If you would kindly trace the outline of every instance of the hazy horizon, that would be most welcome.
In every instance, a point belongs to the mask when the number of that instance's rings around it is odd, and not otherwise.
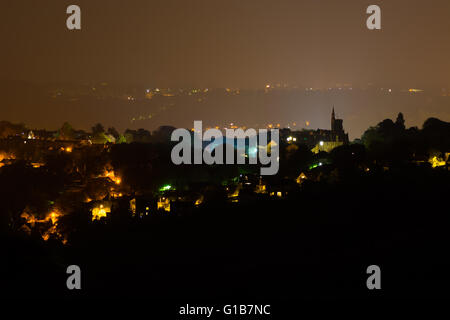
[[[167,0],[93,1],[80,0],[76,3],[81,9],[81,30],[71,31],[66,28],[66,8],[73,3],[69,1],[38,1],[9,1],[3,6],[0,33],[3,49],[0,53],[2,89],[0,119],[23,122],[35,127],[57,128],[63,121],[70,121],[75,127],[88,128],[97,121],[120,129],[139,126],[150,130],[161,125],[187,126],[196,119],[213,123],[230,121],[251,125],[259,123],[309,121],[311,128],[329,128],[329,114],[333,104],[352,138],[359,137],[365,129],[388,117],[395,117],[398,112],[404,112],[408,126],[420,126],[430,116],[450,121],[448,94],[450,90],[450,44],[448,40],[450,1],[437,0],[430,4],[424,1],[415,0],[378,3],[382,11],[382,30],[367,30],[366,23],[368,6],[375,3],[357,0],[335,1],[270,0],[246,1]],[[412,88],[425,89],[425,94],[415,99],[404,97],[338,96],[326,95],[317,99],[286,95],[277,98],[215,99],[205,102],[157,100],[148,104],[130,103],[114,100],[108,108],[104,101],[80,100],[48,99],[48,92],[31,88],[52,85],[56,86],[108,83],[110,87],[175,88],[239,88],[243,90],[263,89],[266,84],[319,88],[325,88],[348,84],[359,87],[372,83],[374,87],[398,90]],[[133,117],[150,117],[146,123],[132,124]],[[160,112],[173,108],[177,112]]]

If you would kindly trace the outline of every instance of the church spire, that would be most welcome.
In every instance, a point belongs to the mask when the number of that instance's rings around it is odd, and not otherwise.
[[[331,125],[331,130],[334,131],[335,131],[335,114],[334,105],[332,110]]]

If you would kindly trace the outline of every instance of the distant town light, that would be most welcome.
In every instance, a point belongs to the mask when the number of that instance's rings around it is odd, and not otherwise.
[[[92,209],[92,221],[96,220],[100,220],[102,218],[106,218],[108,213],[111,213],[111,208],[108,204],[108,206],[103,206],[105,205],[101,204],[99,206]]]

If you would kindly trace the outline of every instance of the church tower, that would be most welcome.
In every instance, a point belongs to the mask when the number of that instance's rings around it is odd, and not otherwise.
[[[334,106],[333,106],[331,118],[331,130],[332,140],[335,141],[341,141],[345,143],[345,144],[348,143],[348,136],[349,135],[344,132],[343,124],[343,120],[341,119],[337,119],[335,113]]]
[[[335,127],[335,120],[336,122],[335,113],[334,107],[333,105],[331,120],[331,131],[334,132],[336,128]]]

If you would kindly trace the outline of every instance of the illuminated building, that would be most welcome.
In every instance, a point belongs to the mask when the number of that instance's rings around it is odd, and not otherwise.
[[[446,161],[442,159],[437,157],[438,156],[433,156],[435,157],[430,158],[429,162],[432,166],[433,168],[445,166],[446,165]]]
[[[303,172],[297,177],[296,181],[298,184],[302,184],[306,179],[307,181],[307,177]]]
[[[37,219],[34,214],[30,213],[28,207],[21,215],[20,217],[25,220],[25,224],[21,228],[21,230],[27,233],[31,233],[32,228],[37,228],[40,233],[43,240],[45,241],[49,240],[52,236],[57,239],[61,240],[64,245],[67,241],[59,231],[58,224],[59,218],[63,215],[58,209],[54,209],[50,212],[42,219]]]
[[[96,220],[100,220],[102,218],[106,218],[109,213],[111,213],[111,204],[108,202],[104,202],[99,204],[92,209],[92,221]]]
[[[157,205],[157,209],[160,210],[160,209],[164,210],[168,212],[170,212],[170,201],[169,199],[165,197],[162,197],[158,200]]]
[[[122,181],[122,179],[120,177],[116,176],[115,172],[111,170],[105,170],[104,174],[100,177],[105,177],[109,178],[112,181],[118,185],[120,185]]]
[[[133,217],[136,213],[136,198],[135,198],[131,200],[130,201],[130,209],[132,213]]]
[[[267,191],[266,185],[262,183],[262,178],[260,178],[259,181],[258,186],[257,184],[255,192],[258,193],[266,193]]]
[[[274,191],[270,193],[270,196],[274,197],[275,196],[281,198],[283,197],[283,192],[281,191]]]

